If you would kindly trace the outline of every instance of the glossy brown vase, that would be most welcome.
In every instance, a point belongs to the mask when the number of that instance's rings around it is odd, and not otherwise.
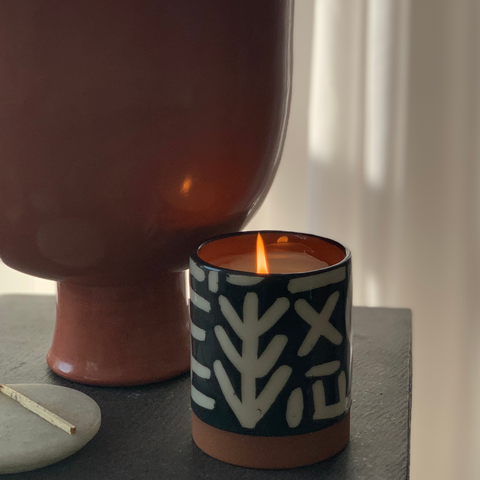
[[[192,249],[207,237],[240,229],[260,205],[274,177],[283,145],[290,97],[292,5],[291,0],[141,0],[119,1],[12,0],[0,4],[0,255],[4,263],[20,271],[58,281],[58,310],[54,339],[46,361],[56,373],[77,382],[105,385],[143,384],[168,378],[189,369],[189,332],[183,273]]]

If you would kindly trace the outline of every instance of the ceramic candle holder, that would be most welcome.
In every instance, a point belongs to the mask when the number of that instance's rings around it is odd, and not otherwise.
[[[192,340],[192,432],[195,443],[208,455],[231,464],[257,468],[289,468],[315,463],[337,454],[348,444],[350,427],[351,379],[351,256],[349,250],[333,240],[310,235],[287,232],[262,232],[267,256],[274,257],[281,251],[287,259],[291,253],[304,255],[315,266],[319,261],[327,263],[324,268],[309,270],[301,261],[300,272],[258,274],[254,272],[255,232],[246,232],[214,238],[202,244],[190,260]],[[242,270],[227,268],[233,264],[243,266]]]

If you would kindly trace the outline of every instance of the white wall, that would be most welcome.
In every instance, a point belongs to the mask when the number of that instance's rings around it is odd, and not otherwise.
[[[56,291],[56,286],[55,282],[48,281],[20,273],[8,267],[0,261],[0,294],[20,293],[41,294],[54,294]]]

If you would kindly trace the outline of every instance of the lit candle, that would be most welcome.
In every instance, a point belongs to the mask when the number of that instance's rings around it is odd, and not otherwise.
[[[256,251],[252,248],[251,252],[245,253],[236,253],[217,258],[215,261],[216,266],[233,270],[256,273],[269,273],[273,274],[290,273],[299,273],[322,269],[329,266],[329,263],[316,257],[313,249],[300,243],[290,241],[289,237],[285,235],[280,236],[275,243],[270,243],[265,246],[261,234],[257,233]]]
[[[348,443],[349,427],[351,356],[351,253],[336,241],[312,235],[289,232],[264,231],[236,233],[215,238],[205,242],[192,254],[190,261],[192,356],[191,371],[192,433],[195,443],[210,456],[235,465],[264,468],[286,468],[309,464],[329,457],[339,452]]]

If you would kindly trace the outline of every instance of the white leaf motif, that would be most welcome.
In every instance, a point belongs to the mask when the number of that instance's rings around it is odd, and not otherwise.
[[[262,355],[258,357],[259,337],[275,325],[288,309],[290,304],[287,298],[278,298],[259,320],[258,315],[258,297],[256,293],[250,292],[245,295],[243,307],[243,322],[226,297],[220,296],[219,300],[221,312],[238,337],[242,340],[242,351],[240,355],[229,338],[224,328],[220,326],[215,327],[214,332],[224,353],[241,375],[241,398],[238,397],[225,369],[221,361],[217,359],[212,366],[224,397],[241,425],[246,428],[254,428],[258,422],[268,411],[286,384],[291,374],[292,370],[288,365],[283,365],[273,372],[265,387],[257,397],[256,379],[267,375],[271,370],[279,358],[288,340],[285,335],[276,335],[265,349]]]

